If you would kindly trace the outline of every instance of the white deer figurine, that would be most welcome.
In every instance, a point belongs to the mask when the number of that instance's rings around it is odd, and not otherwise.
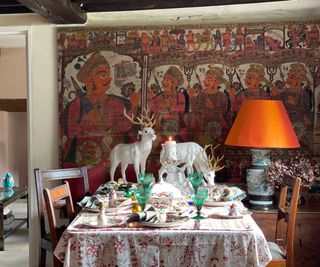
[[[207,168],[201,170],[204,174],[204,184],[206,185],[213,186],[214,184],[215,173],[220,170],[221,170],[226,166],[220,166],[219,163],[224,157],[225,156],[217,157],[217,159],[214,155],[214,151],[219,145],[218,143],[214,148],[212,143],[208,145],[207,144],[203,150],[203,158],[207,158]],[[211,152],[210,154],[206,154],[206,152],[205,152],[208,147],[210,147]]]
[[[143,130],[138,132],[141,137],[141,140],[130,144],[119,144],[114,147],[111,152],[110,157],[111,161],[110,174],[111,181],[114,181],[114,174],[117,167],[120,162],[121,164],[121,173],[124,180],[126,183],[126,176],[125,172],[128,165],[133,163],[136,176],[140,173],[144,173],[146,168],[146,161],[151,151],[152,147],[152,143],[156,138],[155,132],[152,128],[155,123],[154,114],[150,117],[149,110],[144,110],[141,115],[141,118],[137,117],[137,121],[134,120],[133,113],[131,117],[126,113],[126,110],[124,110],[124,115],[134,124],[138,124],[143,126]]]
[[[223,155],[222,157],[215,158],[213,153],[215,149],[219,146],[217,144],[213,149],[212,145],[208,145],[203,149],[199,144],[192,142],[184,142],[180,143],[177,143],[176,146],[177,155],[179,163],[186,163],[187,174],[188,174],[193,172],[193,164],[198,172],[203,172],[205,180],[203,183],[206,185],[214,185],[215,172],[225,167],[219,167],[219,162],[223,159]],[[205,150],[209,147],[211,147],[211,151],[212,155],[207,156]],[[165,145],[164,144],[161,152],[163,155],[165,149]]]

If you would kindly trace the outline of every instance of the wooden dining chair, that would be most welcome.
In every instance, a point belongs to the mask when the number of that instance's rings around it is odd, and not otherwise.
[[[62,234],[61,230],[64,229],[58,227],[57,219],[55,213],[55,207],[57,203],[62,200],[66,200],[67,211],[69,222],[70,224],[74,217],[74,208],[72,199],[68,182],[66,180],[63,185],[58,186],[51,189],[44,189],[43,191],[44,197],[48,218],[50,229],[50,233],[52,249],[54,251]],[[54,255],[53,257],[54,267],[59,267],[63,265]]]
[[[294,267],[294,238],[296,218],[300,189],[301,183],[301,179],[294,177],[290,175],[285,175],[284,178],[283,184],[281,188],[279,201],[278,208],[276,227],[275,242],[268,242],[269,247],[272,255],[272,261],[266,266],[271,267],[280,267],[284,266],[289,267]],[[290,187],[292,194],[289,203],[287,203],[287,194]]]
[[[44,217],[45,205],[43,193],[43,182],[50,181],[61,181],[66,180],[70,181],[74,180],[83,183],[83,196],[89,195],[89,183],[87,167],[85,165],[84,167],[70,168],[64,169],[42,170],[38,169],[38,168],[34,170],[35,176],[35,181],[37,197],[38,211],[38,217],[40,229],[40,249],[39,261],[38,265],[42,267],[46,266],[46,251],[53,252],[50,234],[47,234],[45,227],[45,219]],[[60,208],[65,206],[65,201],[60,201],[60,203],[56,203],[56,208]]]

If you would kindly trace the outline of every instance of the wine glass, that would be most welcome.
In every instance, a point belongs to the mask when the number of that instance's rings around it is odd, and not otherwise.
[[[192,200],[195,205],[197,209],[197,216],[194,217],[194,219],[200,220],[206,218],[202,216],[201,217],[200,212],[202,208],[203,203],[206,199],[208,196],[208,190],[204,188],[200,188],[202,189],[198,189],[193,195],[192,193]]]
[[[196,194],[199,186],[201,183],[203,179],[203,173],[201,172],[196,172],[192,173],[189,173],[188,175],[188,179],[189,181],[192,185],[194,189],[194,193]]]
[[[151,188],[138,188],[134,190],[134,195],[136,198],[138,202],[141,206],[141,207],[143,211],[151,195]]]
[[[148,188],[149,186],[153,181],[153,174],[151,173],[139,173],[138,175],[138,179],[139,183],[144,187],[142,188]]]

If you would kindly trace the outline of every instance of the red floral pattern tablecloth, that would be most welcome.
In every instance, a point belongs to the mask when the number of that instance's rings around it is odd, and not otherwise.
[[[116,266],[144,266],[148,267],[157,266],[195,266],[234,266],[244,267],[249,266],[265,266],[272,258],[264,236],[260,229],[249,215],[241,219],[207,219],[197,222],[191,219],[179,227],[171,228],[146,228],[142,227],[130,228],[108,228],[90,229],[81,223],[81,215],[69,227],[62,236],[54,253],[60,260],[64,262],[64,266],[93,266],[97,267]]]

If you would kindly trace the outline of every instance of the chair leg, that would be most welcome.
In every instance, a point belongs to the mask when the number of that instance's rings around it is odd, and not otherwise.
[[[53,261],[54,267],[62,267],[63,266],[62,262],[53,255]]]
[[[43,248],[42,247],[40,253],[39,266],[44,267],[46,266],[46,250]]]

